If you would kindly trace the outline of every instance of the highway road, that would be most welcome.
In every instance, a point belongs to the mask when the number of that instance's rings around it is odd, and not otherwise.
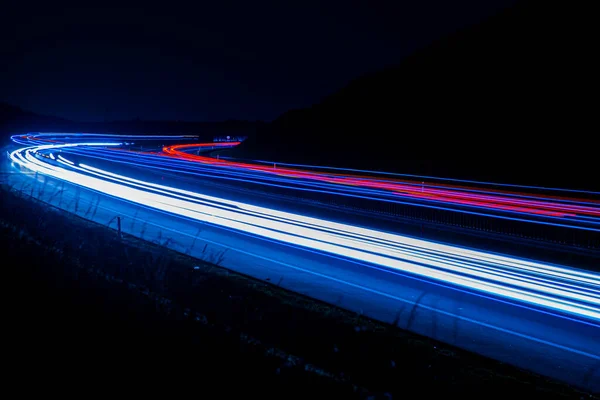
[[[209,174],[212,168],[206,159],[198,164],[197,153],[190,159],[179,154],[138,154],[117,150],[120,143],[144,140],[162,141],[166,138],[133,138],[83,135],[68,139],[56,136],[14,138],[23,147],[9,154],[14,168],[26,173],[10,175],[11,184],[54,205],[115,228],[115,216],[123,217],[123,231],[151,240],[161,238],[165,245],[260,279],[267,279],[289,289],[366,315],[454,345],[559,379],[591,391],[600,392],[600,277],[597,273],[442,243],[424,240],[392,232],[284,211],[238,198],[213,187],[204,187],[200,179],[195,189],[171,176],[165,181],[163,171],[190,177],[185,172],[201,170],[200,174]],[[546,202],[575,208],[573,201],[545,198]],[[586,206],[594,210],[594,201],[585,200]],[[218,165],[213,168],[218,173],[225,167]],[[540,209],[548,210],[550,206],[545,203]]]
[[[371,171],[357,171],[353,174],[336,172],[326,172],[315,170],[313,166],[306,166],[302,169],[277,164],[263,165],[256,162],[252,163],[217,159],[199,154],[190,154],[189,150],[198,149],[197,144],[182,144],[163,147],[163,154],[181,159],[193,161],[209,166],[213,173],[218,169],[223,173],[232,176],[240,176],[247,180],[283,185],[304,186],[313,190],[326,190],[333,193],[369,197],[401,204],[413,204],[438,209],[459,210],[463,212],[506,219],[512,219],[600,232],[600,193],[580,190],[571,190],[468,181],[460,181],[429,177],[415,177],[411,180],[399,177],[363,175]],[[588,198],[578,198],[574,195],[584,195]],[[517,189],[528,189],[529,192],[517,191]],[[475,184],[479,186],[466,186],[466,183]],[[235,142],[228,145],[233,147],[239,143]],[[228,143],[217,143],[222,146]],[[414,178],[421,178],[417,182]]]
[[[180,173],[184,173],[232,182],[252,183],[279,188],[292,188],[297,191],[307,191],[327,194],[369,199],[396,204],[408,204],[433,209],[457,211],[468,214],[547,225],[551,225],[600,233],[600,192],[596,192],[481,182],[453,180],[430,177],[409,177],[396,174],[383,174],[373,175],[373,171],[341,171],[337,169],[320,170],[314,166],[294,167],[274,164],[266,165],[257,162],[251,163],[212,158],[198,153],[198,149],[216,149],[236,146],[239,142],[218,142],[201,145],[197,143],[168,145],[155,153],[125,151],[121,149],[92,150],[81,148],[74,151],[89,157],[94,156],[120,163],[131,163],[133,158],[136,164],[155,169],[176,170]],[[54,140],[56,135],[35,135],[36,142]],[[27,145],[27,136],[13,138]],[[162,161],[157,155],[167,156]]]

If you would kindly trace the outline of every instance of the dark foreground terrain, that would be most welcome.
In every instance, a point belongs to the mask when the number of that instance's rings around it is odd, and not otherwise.
[[[272,284],[262,283],[165,249],[159,245],[130,237],[118,238],[115,231],[79,218],[65,215],[34,201],[3,190],[0,199],[0,226],[6,294],[4,361],[20,386],[34,386],[46,392],[75,390],[80,394],[91,394],[103,390],[122,395],[126,389],[137,393],[184,390],[192,396],[266,396],[279,398],[335,394],[335,398],[388,398],[466,395],[472,396],[515,395],[524,398],[593,398],[587,394],[535,375],[405,332],[401,328],[378,323],[359,316],[285,291]]]

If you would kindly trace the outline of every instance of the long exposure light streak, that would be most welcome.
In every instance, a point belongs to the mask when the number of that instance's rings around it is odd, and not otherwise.
[[[433,185],[411,181],[401,181],[388,178],[376,178],[367,176],[330,173],[262,165],[214,159],[210,157],[186,153],[185,149],[192,149],[196,145],[173,145],[164,147],[163,152],[168,155],[214,166],[243,169],[305,180],[316,180],[324,182],[388,191],[400,196],[427,201],[439,201],[466,206],[482,206],[492,209],[555,217],[593,217],[600,220],[600,203],[587,200],[541,195],[534,196],[521,193],[486,189],[477,189],[469,187],[445,184],[437,184]]]
[[[422,189],[424,194],[415,197],[411,195],[405,196],[397,191],[360,184],[348,184],[341,178],[337,178],[341,183],[327,179],[304,179],[304,174],[299,177],[284,173],[275,175],[271,169],[266,172],[254,168],[238,167],[226,163],[221,165],[215,158],[211,163],[197,162],[196,158],[189,160],[185,157],[157,157],[155,153],[133,151],[116,148],[109,150],[78,147],[70,149],[70,152],[102,160],[160,170],[169,171],[229,181],[259,184],[266,187],[289,189],[300,192],[309,192],[329,194],[401,205],[408,205],[481,216],[583,230],[600,232],[600,203],[593,199],[577,199],[555,196],[545,196],[513,192],[482,191],[475,188],[461,188],[428,184]],[[186,145],[190,149],[212,149],[216,147],[230,147],[237,143],[213,143]],[[451,195],[436,196],[440,187],[445,191],[450,191]],[[381,183],[379,179],[373,179],[373,183]],[[31,137],[38,143],[39,138]],[[469,197],[466,201],[462,198]]]
[[[575,193],[585,194],[600,195],[600,192],[596,192],[587,190],[570,189],[550,187],[544,187],[529,185],[479,181],[475,180],[450,178],[422,175],[397,173],[381,171],[365,170],[361,169],[337,167],[292,163],[278,162],[277,164],[281,166],[288,167],[304,168],[310,170],[317,170],[340,171],[374,175],[379,175],[397,178],[407,178],[418,179],[417,184],[423,180],[427,180],[465,184],[473,184],[487,186],[504,187],[513,189],[529,189],[551,191]],[[274,161],[258,160],[244,160],[232,157],[223,156],[221,159],[226,160],[238,160],[244,162],[249,162],[259,164],[273,165]],[[558,196],[546,196],[548,197],[561,198]],[[456,187],[456,185],[447,185],[451,187]]]
[[[600,275],[561,266],[557,266],[427,241],[396,234],[290,213],[149,182],[70,160],[64,152],[57,160],[39,156],[41,152],[114,146],[119,143],[89,143],[45,144],[19,149],[10,153],[11,160],[22,167],[41,174],[69,182],[128,201],[207,223],[333,255],[361,261],[510,300],[596,321],[600,320]],[[87,139],[83,135],[79,140]]]

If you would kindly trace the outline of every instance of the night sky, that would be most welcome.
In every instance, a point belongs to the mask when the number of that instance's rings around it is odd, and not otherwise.
[[[145,5],[141,8],[100,6],[94,7],[80,4],[62,7],[53,2],[38,6],[15,1],[3,6],[0,19],[0,100],[40,113],[84,121],[94,121],[132,118],[212,121],[228,119],[271,120],[288,109],[308,106],[345,85],[351,79],[399,62],[417,48],[462,27],[479,21],[514,2],[509,0],[431,0],[378,2],[288,0],[284,1],[215,1],[183,6],[167,1],[157,6]]]

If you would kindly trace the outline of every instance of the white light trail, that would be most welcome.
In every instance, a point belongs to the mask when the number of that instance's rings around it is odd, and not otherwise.
[[[431,242],[390,233],[343,224],[229,200],[139,180],[82,164],[78,166],[59,155],[59,161],[64,167],[36,157],[34,153],[41,150],[78,146],[104,146],[116,144],[77,144],[36,146],[18,150],[9,155],[12,160],[25,168],[129,201],[200,221],[306,248],[365,262],[506,298],[600,321],[600,275],[573,269]]]

